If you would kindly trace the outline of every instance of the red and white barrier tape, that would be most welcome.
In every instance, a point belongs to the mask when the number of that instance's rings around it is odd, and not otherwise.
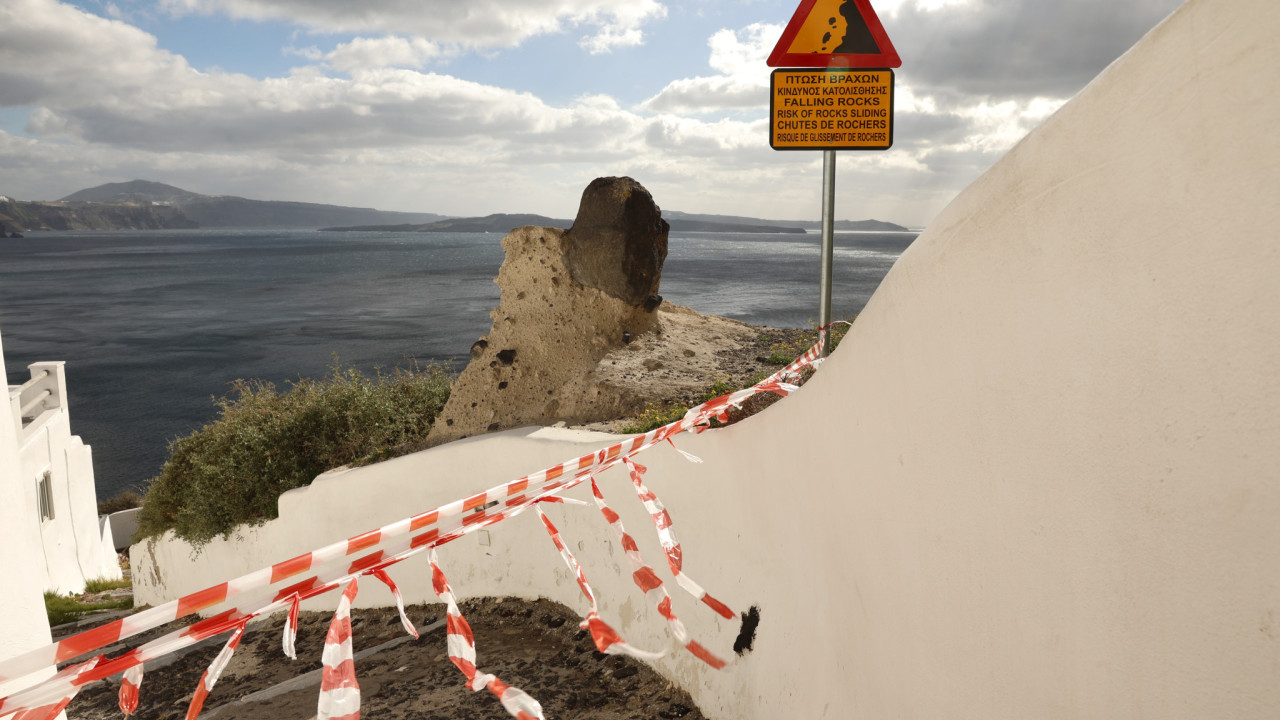
[[[358,592],[358,580],[353,578],[343,593],[328,630],[322,655],[322,679],[317,708],[317,720],[359,720],[360,690],[355,674],[350,614],[351,606]]]
[[[144,665],[139,664],[123,671],[121,688],[119,692],[119,706],[123,714],[127,716],[132,714],[138,707],[140,696],[140,690],[144,673]]]
[[[643,484],[642,475],[648,469],[628,458],[624,459],[637,495],[652,517],[660,543],[667,557],[669,567],[678,584],[690,594],[705,604],[726,619],[734,619],[735,613],[725,605],[707,593],[702,587],[683,572],[683,558],[681,545],[676,538],[671,517],[657,496]]]
[[[243,636],[245,629],[245,623],[241,622],[236,628],[222,649],[202,676],[193,696],[186,715],[186,720],[196,720],[203,707],[205,701],[229,663]]]
[[[581,590],[590,603],[590,611],[579,627],[589,631],[599,652],[606,654],[622,654],[648,660],[657,660],[666,654],[640,650],[626,643],[614,629],[600,618],[596,598],[582,569],[573,554],[566,546],[557,528],[540,508],[535,509],[569,569],[574,573]]]
[[[375,569],[371,573],[385,584],[391,592],[395,600],[400,620],[407,633],[415,639],[419,639],[419,634],[415,626],[409,619],[406,612],[403,597],[398,587],[386,572],[382,569]]]
[[[147,643],[117,658],[105,662],[85,675],[80,682],[91,682],[117,673],[127,668],[170,653],[221,633],[253,617],[289,606],[293,617],[286,627],[286,653],[290,646],[296,623],[296,613],[292,610],[293,603],[331,591],[358,575],[373,573],[429,548],[461,537],[464,532],[483,527],[518,513],[533,503],[546,498],[526,495],[521,497],[520,504],[506,513],[492,514],[483,522],[461,531],[452,531],[440,537],[432,530],[433,543],[414,546],[411,538],[401,537],[385,549],[371,553],[349,564],[343,563],[337,567],[323,570],[317,575],[275,592],[273,601],[270,590],[247,595],[240,604],[217,615]],[[32,707],[47,701],[50,690],[41,685],[15,694],[0,704],[0,717],[7,712],[7,707]]]
[[[101,658],[96,657],[82,663],[66,667],[45,682],[52,690],[51,703],[19,709],[13,720],[54,720],[69,704],[83,686],[75,681],[81,676],[97,665]]]
[[[631,566],[633,581],[654,604],[657,610],[665,619],[672,634],[679,643],[701,660],[716,669],[723,668],[727,663],[690,638],[685,627],[672,610],[670,597],[663,583],[645,562],[634,539],[626,532],[619,515],[609,507],[594,478],[592,478],[591,485],[596,504],[618,537]]]
[[[519,720],[545,720],[540,704],[525,692],[501,682],[495,675],[478,671],[476,664],[476,652],[473,633],[470,626],[460,612],[455,597],[439,564],[436,551],[433,547],[428,553],[433,575],[433,587],[436,594],[447,606],[446,628],[448,652],[451,660],[467,679],[467,685],[473,692],[487,687],[497,697],[508,712]]]
[[[286,618],[282,635],[282,648],[285,655],[292,660],[296,660],[296,638],[298,623],[298,615],[300,608],[300,596],[293,594]]]
[[[117,658],[76,665],[73,675],[60,674],[0,700],[0,716],[29,712],[64,701],[86,684],[126,671],[121,690],[121,709],[127,713],[136,708],[143,663],[235,628],[237,644],[245,623],[254,616],[289,608],[282,644],[286,655],[293,657],[298,602],[330,591],[362,574],[374,574],[391,588],[407,630],[413,632],[397,588],[384,571],[400,561],[516,515],[539,502],[559,499],[554,495],[591,478],[597,503],[608,518],[618,518],[605,504],[593,477],[621,462],[627,462],[637,493],[650,511],[677,582],[726,618],[734,615],[682,572],[681,552],[670,526],[669,515],[638,477],[643,470],[631,457],[661,443],[684,431],[703,432],[713,417],[725,422],[729,410],[755,395],[770,392],[785,396],[798,388],[789,382],[805,368],[819,365],[826,331],[824,327],[817,343],[792,363],[752,387],[722,396],[689,410],[681,420],[480,493],[338,542],[0,662],[0,681],[11,681],[113,644],[169,622],[237,600],[234,607],[126,652]],[[622,530],[620,522],[610,519],[628,551],[637,584],[654,599],[677,640],[715,668],[725,663],[688,638],[683,626],[670,610],[670,599],[651,568],[643,564],[633,539]],[[542,717],[528,712],[527,695],[494,679],[489,685],[514,716]],[[702,462],[696,457],[674,448],[693,462]]]

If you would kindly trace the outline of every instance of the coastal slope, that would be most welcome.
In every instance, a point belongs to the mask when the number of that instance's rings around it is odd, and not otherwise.
[[[568,229],[572,224],[572,220],[532,214],[506,214],[500,213],[481,217],[452,218],[418,225],[410,224],[341,226],[320,228],[326,231],[432,232],[484,232],[504,234],[518,227],[532,226]],[[821,224],[817,221],[788,221],[745,217],[686,213],[678,211],[662,211],[671,231],[682,232],[785,234],[802,234],[819,231]],[[908,228],[896,224],[872,219],[855,221],[843,220],[835,222],[836,231],[860,231],[905,232]]]
[[[110,183],[78,191],[56,201],[19,201],[6,198],[0,201],[0,222],[20,231],[39,230],[167,229],[238,227],[312,229],[335,224],[369,224],[396,223],[418,225],[447,218],[441,214],[400,212],[303,202],[255,200],[233,196],[210,196],[155,182],[135,180],[130,182]]]
[[[140,230],[197,228],[199,224],[174,206],[131,203],[103,204],[79,202],[56,202],[20,201],[0,197],[0,221],[8,231],[24,232],[34,230],[92,230],[135,229]]]

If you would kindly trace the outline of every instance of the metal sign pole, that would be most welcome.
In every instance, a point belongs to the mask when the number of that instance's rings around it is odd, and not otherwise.
[[[775,69],[770,76],[769,142],[775,150],[823,150],[822,247],[819,322],[824,329],[831,321],[831,293],[833,262],[835,150],[888,150],[893,144],[894,71],[902,61],[868,0],[842,3],[840,11],[846,21],[839,44],[830,41],[836,31],[834,0],[802,0],[765,63]],[[822,352],[824,358],[831,350],[830,334],[824,337]],[[784,69],[791,64],[799,69]]]
[[[833,255],[834,213],[836,150],[823,150],[823,185],[822,198],[821,253],[819,327],[826,327],[831,321],[831,298]],[[829,353],[831,342],[827,333],[822,352],[824,357]]]

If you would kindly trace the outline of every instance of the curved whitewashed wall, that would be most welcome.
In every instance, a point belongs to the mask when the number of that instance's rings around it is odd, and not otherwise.
[[[1275,93],[1280,6],[1266,0],[1191,0],[964,192],[904,254],[837,353],[801,393],[743,424],[682,441],[706,463],[692,466],[667,447],[646,454],[647,481],[672,511],[689,574],[738,610],[758,603],[763,617],[754,651],[726,671],[713,673],[682,652],[657,663],[715,718],[1272,718],[1280,715],[1280,295],[1280,94]],[[248,532],[243,544],[214,543],[195,564],[179,543],[132,548],[140,598],[154,603],[510,479],[605,443],[604,439],[549,431],[518,431],[456,443],[362,470],[331,474],[281,499],[281,520]],[[533,517],[523,517],[441,548],[442,563],[459,594],[547,595],[585,611],[572,580]],[[602,614],[637,646],[671,647],[660,620],[630,584],[625,560],[593,508],[550,508],[602,598]],[[601,481],[652,565],[663,558],[624,474],[614,469]],[[677,610],[699,640],[722,651],[737,632],[674,591]],[[425,562],[415,558],[392,572],[412,599],[430,598]],[[390,602],[385,589],[364,584],[363,604]]]

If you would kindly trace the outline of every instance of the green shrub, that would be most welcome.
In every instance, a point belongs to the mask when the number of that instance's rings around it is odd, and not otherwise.
[[[140,507],[142,502],[142,496],[138,493],[132,490],[126,490],[112,498],[98,501],[98,515],[108,515],[113,513]]]
[[[53,592],[45,591],[43,597],[50,626],[61,625],[78,619],[83,615],[94,611],[114,609],[126,609],[133,607],[132,598],[125,598],[95,602],[83,602],[75,597],[63,596]]]
[[[688,406],[673,404],[649,404],[640,415],[630,419],[618,428],[618,432],[625,434],[643,433],[683,418],[689,408],[729,393],[751,386],[767,377],[767,373],[756,373],[742,382],[737,383],[725,378],[718,379],[700,394],[692,405]],[[712,427],[719,426],[719,421],[712,419]]]
[[[285,491],[309,484],[317,475],[340,466],[381,458],[388,448],[424,439],[448,397],[451,383],[443,367],[433,366],[371,377],[356,370],[335,368],[331,376],[322,380],[300,379],[285,393],[278,393],[270,382],[237,380],[232,386],[232,395],[214,401],[221,414],[218,419],[193,434],[170,442],[170,456],[159,476],[151,480],[142,506],[137,539],[158,535],[169,529],[198,547],[219,535],[227,536],[240,524],[258,524],[277,516],[277,498]]]
[[[84,593],[99,593],[109,590],[130,587],[132,583],[126,579],[111,580],[102,578],[87,579]]]
[[[768,349],[770,354],[760,359],[767,364],[782,366],[788,365],[817,342],[819,335],[817,327],[812,326],[792,339],[784,339],[771,343]],[[851,327],[841,323],[833,326],[830,331],[830,348],[833,352]],[[767,342],[771,339],[761,335],[760,340]],[[847,322],[852,322],[855,318],[849,318]]]

